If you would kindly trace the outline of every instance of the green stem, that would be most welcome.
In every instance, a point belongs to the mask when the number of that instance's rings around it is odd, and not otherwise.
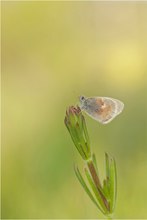
[[[107,210],[110,211],[110,205],[107,200],[103,194],[101,190],[102,188],[99,177],[98,176],[94,165],[92,159],[91,159],[87,161],[88,168],[92,177],[93,180],[102,199]]]
[[[90,171],[91,175],[96,186],[102,188],[99,178],[96,171],[92,160],[90,159],[87,163],[89,171]]]

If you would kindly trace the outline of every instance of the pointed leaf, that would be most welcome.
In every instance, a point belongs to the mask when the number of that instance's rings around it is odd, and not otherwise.
[[[107,153],[105,153],[105,157],[106,167],[106,177],[109,178],[110,173],[109,172],[109,167],[110,169],[109,165],[110,167],[109,162],[109,158]]]
[[[110,196],[111,202],[110,206],[110,210],[112,213],[115,207],[116,198],[117,188],[117,174],[116,167],[116,163],[114,159],[111,159],[110,164],[110,178],[109,183],[110,181],[109,185],[110,183]]]
[[[98,176],[99,176],[98,173],[98,168],[96,158],[94,153],[93,152],[92,159],[93,163]]]
[[[85,119],[83,115],[82,116],[82,125],[84,132],[85,139],[87,143],[88,150],[90,151],[90,141],[87,128],[86,125]]]
[[[95,199],[87,186],[78,168],[77,169],[75,168],[74,167],[75,173],[79,181],[88,195],[95,205],[102,211]]]
[[[106,179],[105,181],[104,179],[103,184],[103,192],[105,196],[107,199],[107,201],[110,201],[110,196],[108,184]]]
[[[95,185],[93,181],[91,176],[86,168],[85,169],[85,173],[89,183],[96,197],[101,208],[100,210],[104,213],[102,214],[108,214],[109,213],[101,196],[100,189],[98,191],[98,189]]]

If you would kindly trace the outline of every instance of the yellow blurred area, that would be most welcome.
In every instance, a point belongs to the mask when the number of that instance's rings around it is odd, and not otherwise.
[[[64,124],[65,111],[68,106],[77,104],[79,95],[92,96],[104,96],[116,98],[122,100],[125,105],[124,112],[108,125],[103,126],[85,116],[91,140],[92,148],[96,154],[101,176],[104,176],[104,151],[108,152],[116,158],[118,173],[118,194],[115,218],[147,218],[146,206],[147,202],[147,184],[146,111],[146,83],[145,74],[147,70],[146,61],[147,29],[147,2],[109,2],[81,1],[77,2],[41,1],[28,2],[10,1],[3,2],[2,1],[2,215],[2,219],[65,218],[104,218],[88,198],[75,176],[73,169],[73,164],[79,164],[81,169],[83,164],[75,149]]]

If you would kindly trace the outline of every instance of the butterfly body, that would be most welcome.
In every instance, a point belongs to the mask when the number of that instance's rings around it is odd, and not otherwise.
[[[115,117],[121,113],[124,107],[124,106],[123,102],[119,101],[119,100],[107,97],[89,97],[89,98],[82,96],[80,96],[80,106],[81,110],[85,111],[89,116],[103,124],[106,124],[113,120]]]

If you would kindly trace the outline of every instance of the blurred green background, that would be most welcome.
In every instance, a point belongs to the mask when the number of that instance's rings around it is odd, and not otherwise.
[[[106,96],[121,99],[125,105],[123,113],[108,125],[101,125],[85,115],[93,150],[96,153],[101,177],[104,176],[104,151],[114,156],[117,162],[118,178],[118,193],[115,218],[147,218],[147,183],[146,108],[145,73],[147,69],[145,56],[147,39],[147,2],[36,2],[2,2],[2,128],[2,219],[39,218],[103,218],[102,214],[97,210],[83,190],[75,176],[73,169],[74,162],[82,169],[83,162],[75,148],[64,124],[66,106],[77,104],[78,95],[93,96]]]

